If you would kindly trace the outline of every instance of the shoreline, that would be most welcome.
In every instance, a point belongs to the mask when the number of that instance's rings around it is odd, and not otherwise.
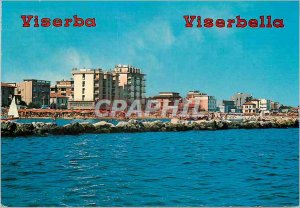
[[[137,120],[148,119],[172,119],[173,117],[185,120],[198,120],[205,119],[209,120],[214,119],[233,119],[240,118],[238,119],[249,118],[270,118],[285,117],[294,118],[299,116],[299,112],[279,113],[274,113],[263,115],[257,113],[249,114],[235,113],[237,114],[231,113],[212,112],[206,111],[200,112],[196,115],[189,114],[185,115],[177,114],[173,116],[170,112],[165,115],[161,114],[161,112],[157,112],[152,114],[146,114],[144,111],[140,114],[132,114],[128,116],[121,114],[115,115],[111,115],[109,111],[107,116],[99,117],[95,115],[95,110],[86,110],[64,109],[18,109],[20,119],[54,119],[52,118],[69,120],[74,119],[87,119],[120,120],[139,119]],[[3,117],[7,117],[7,109],[1,113]]]
[[[124,118],[108,117],[83,117],[77,116],[79,117],[56,117],[56,119],[72,120],[76,119],[89,120],[117,120],[121,121],[133,119],[137,120],[150,119],[158,119],[156,120],[163,119],[172,119],[168,117],[141,117],[137,118],[135,117],[131,117],[128,119]],[[35,116],[31,117],[21,117],[18,119],[52,119],[54,118],[49,116],[45,117],[42,117]]]
[[[256,129],[279,128],[299,128],[299,118],[283,118],[285,119],[261,120],[244,120],[240,121],[220,120],[206,120],[190,121],[175,119],[173,119],[169,122],[163,122],[158,120],[152,121],[143,121],[131,119],[128,121],[120,121],[115,125],[106,121],[100,121],[94,124],[87,122],[78,122],[67,124],[63,126],[59,126],[55,123],[47,122],[17,123],[9,121],[1,121],[1,136],[4,137],[33,136],[62,135],[76,135],[88,133],[98,134],[105,133],[124,133],[147,132],[168,132],[191,131],[203,131],[208,130],[212,131],[216,130],[237,129]]]

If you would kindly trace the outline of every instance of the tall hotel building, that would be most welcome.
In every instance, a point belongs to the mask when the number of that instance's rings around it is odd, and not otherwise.
[[[56,84],[52,86],[51,86],[50,90],[51,88],[51,93],[56,93],[60,95],[65,96],[69,98],[71,100],[73,96],[73,81],[71,80],[63,80],[59,81],[56,81]]]
[[[101,69],[73,69],[72,72],[74,84],[73,93],[73,100],[69,102],[69,108],[74,109],[94,109],[96,100],[105,99],[111,100],[118,99],[124,99],[130,102],[136,99],[140,99],[145,103],[145,75],[141,73],[141,70],[128,65],[116,65],[113,71],[104,71]]]
[[[95,105],[95,101],[102,99],[114,100],[119,98],[118,76],[117,76],[112,72],[105,72],[101,69],[73,69],[72,72],[74,84],[73,100],[69,102],[69,108],[74,109],[92,109]]]
[[[122,65],[120,64],[115,66],[114,73],[119,76],[120,96],[121,98],[125,99],[130,102],[137,99],[141,100],[143,104],[145,101],[145,92],[146,83],[145,74],[142,73],[141,69],[128,65]]]
[[[50,103],[50,81],[31,79],[24,79],[23,82],[17,83],[16,85],[17,89],[15,94],[20,95],[22,100],[26,102],[26,104],[32,103],[40,105],[49,105]]]

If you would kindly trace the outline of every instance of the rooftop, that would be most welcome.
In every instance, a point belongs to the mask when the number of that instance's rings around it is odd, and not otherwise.
[[[159,94],[180,94],[177,92],[159,92]]]
[[[7,83],[2,83],[1,81],[1,87],[5,87],[16,88],[16,87],[12,85]]]
[[[23,79],[24,82],[36,82],[41,83],[50,84],[50,81],[43,80],[31,79]]]
[[[58,93],[50,93],[50,98],[69,98],[66,96],[62,95]]]
[[[255,105],[257,104],[251,101],[249,101],[243,104],[244,105]]]
[[[207,93],[200,92],[199,90],[194,90],[190,91],[186,94],[191,95],[207,95]]]
[[[55,82],[58,84],[62,82],[73,82],[70,80],[63,80],[65,79],[57,81]]]
[[[181,98],[181,97],[178,92],[160,92],[159,95],[153,96],[152,98],[156,99],[171,98]]]
[[[108,74],[110,75],[114,73],[111,71],[105,71],[100,68],[94,69],[80,69],[74,68],[73,70],[72,68],[72,72],[73,76],[75,74],[101,74],[99,73],[104,74]],[[62,82],[69,82],[67,81],[59,81]],[[72,80],[72,78],[70,82],[74,81]]]

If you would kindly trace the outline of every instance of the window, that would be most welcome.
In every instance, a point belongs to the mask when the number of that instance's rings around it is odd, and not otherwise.
[[[82,95],[82,100],[85,100],[85,95]]]
[[[82,89],[82,94],[85,94],[85,88]]]
[[[85,80],[85,74],[83,74],[82,77],[83,80]]]

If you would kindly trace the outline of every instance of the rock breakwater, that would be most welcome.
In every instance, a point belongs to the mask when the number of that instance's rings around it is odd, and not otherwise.
[[[103,121],[93,124],[87,122],[79,123],[73,123],[62,126],[58,126],[54,123],[33,122],[29,124],[11,122],[9,121],[1,122],[1,135],[4,137],[29,136],[45,136],[49,134],[58,135],[75,135],[85,133],[97,133],[95,134],[105,133],[150,132],[165,132],[178,131],[201,130],[213,130],[236,129],[253,129],[276,128],[299,128],[299,119],[291,118],[286,118],[284,119],[262,120],[244,120],[240,121],[218,120],[212,120],[208,121],[204,120],[194,121],[188,121],[173,119],[169,122],[155,121],[149,122],[144,122],[137,120],[121,121],[116,125]]]

